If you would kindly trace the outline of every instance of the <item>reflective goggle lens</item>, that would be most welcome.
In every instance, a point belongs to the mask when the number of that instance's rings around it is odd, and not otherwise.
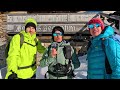
[[[95,27],[100,27],[100,24],[96,23],[98,24],[92,24],[88,25],[88,28],[93,29],[95,25]]]
[[[62,33],[53,33],[53,36],[62,36]]]

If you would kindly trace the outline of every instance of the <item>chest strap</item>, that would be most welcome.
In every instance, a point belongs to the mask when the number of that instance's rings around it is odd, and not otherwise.
[[[34,47],[37,45],[33,45],[27,42],[23,42]]]
[[[35,66],[36,62],[31,65],[22,67],[18,67],[18,70],[23,69],[25,69]]]

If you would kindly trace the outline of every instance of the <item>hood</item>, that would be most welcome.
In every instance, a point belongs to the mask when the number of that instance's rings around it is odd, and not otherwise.
[[[25,27],[27,23],[34,23],[37,27],[37,23],[36,20],[32,18],[28,18],[25,22]]]

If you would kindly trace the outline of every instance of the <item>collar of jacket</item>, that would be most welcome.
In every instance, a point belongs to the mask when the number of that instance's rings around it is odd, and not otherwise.
[[[24,36],[25,37],[29,39],[30,39],[34,40],[36,37],[36,33],[31,36],[30,33],[26,33],[25,30],[23,30],[19,33],[22,33]]]
[[[52,44],[55,43],[57,43],[58,46],[61,46],[70,45],[70,43],[65,41],[64,39],[63,41],[58,43],[56,42],[52,42]]]

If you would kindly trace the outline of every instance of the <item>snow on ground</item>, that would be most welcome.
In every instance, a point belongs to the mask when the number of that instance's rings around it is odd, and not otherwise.
[[[75,72],[76,76],[74,79],[86,79],[87,73],[87,65],[86,56],[88,55],[86,55],[82,56],[78,57],[78,58],[81,63],[80,67],[76,69],[75,68],[74,74]]]
[[[79,68],[75,69],[74,74],[75,72],[75,76],[76,75],[74,79],[86,79],[87,73],[87,65],[86,56],[88,55],[86,55],[78,57],[80,62],[81,62],[81,64]],[[44,79],[44,76],[48,69],[48,67],[43,67],[45,68],[38,67],[36,74],[36,78],[39,79]]]
[[[76,76],[75,77],[74,79],[86,79],[87,73],[87,65],[86,56],[88,55],[86,55],[78,57],[81,63],[80,67],[76,69],[75,70],[74,72]],[[36,74],[36,79],[44,79],[44,76],[48,69],[48,67],[43,67],[45,68],[38,67]],[[5,67],[1,69],[0,70],[0,79],[4,79],[6,74],[6,67]]]

